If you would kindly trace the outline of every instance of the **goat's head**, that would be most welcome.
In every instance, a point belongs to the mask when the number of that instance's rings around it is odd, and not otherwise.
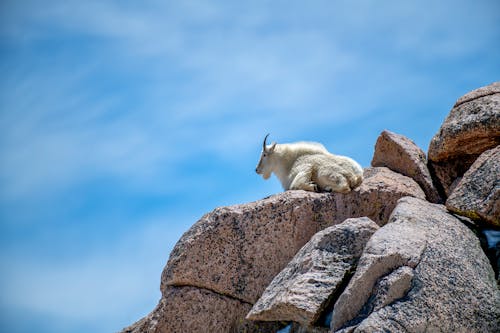
[[[272,156],[274,152],[276,146],[275,142],[268,146],[266,142],[267,138],[269,135],[268,133],[264,138],[262,151],[259,162],[256,168],[256,173],[261,175],[265,179],[269,178],[273,170],[273,160]]]

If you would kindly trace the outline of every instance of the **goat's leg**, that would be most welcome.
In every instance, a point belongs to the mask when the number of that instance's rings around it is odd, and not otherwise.
[[[343,175],[339,173],[329,172],[320,172],[318,176],[318,184],[327,191],[337,192],[342,193],[346,193],[352,190],[351,189],[347,180]]]
[[[312,168],[307,168],[309,169],[298,172],[291,184],[290,186],[290,190],[304,190],[313,192],[317,192],[318,188],[317,184],[312,181]]]

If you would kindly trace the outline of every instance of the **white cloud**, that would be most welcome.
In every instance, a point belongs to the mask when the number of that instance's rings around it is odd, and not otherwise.
[[[61,55],[46,68],[43,59],[31,68],[22,68],[11,75],[20,79],[5,82],[2,96],[3,117],[2,179],[4,196],[20,196],[74,183],[98,173],[123,177],[140,185],[151,186],[158,177],[175,178],[178,165],[204,152],[239,158],[250,151],[248,147],[268,131],[292,139],[308,130],[312,133],[319,124],[346,124],[379,111],[393,98],[414,98],[415,92],[434,94],[441,82],[412,67],[412,60],[427,62],[433,57],[466,56],[483,46],[496,33],[487,29],[496,15],[487,10],[491,2],[481,2],[478,8],[450,8],[445,4],[419,5],[396,2],[385,6],[367,0],[353,10],[352,5],[324,2],[303,6],[244,4],[242,9],[229,3],[179,2],[168,4],[158,1],[136,4],[132,3],[89,1],[54,1],[46,3],[29,2],[29,6],[12,3],[5,5],[7,16],[2,36],[25,43],[78,36],[107,41],[90,55],[86,67],[74,69]],[[130,82],[130,89],[138,90],[135,110],[125,108],[130,99],[125,89],[103,96],[91,84],[100,80],[99,72],[106,66],[113,66],[127,78],[129,73],[142,72],[137,82]],[[468,11],[479,27],[471,28],[455,23]],[[457,17],[445,15],[450,9]],[[234,150],[234,145],[247,148]]]

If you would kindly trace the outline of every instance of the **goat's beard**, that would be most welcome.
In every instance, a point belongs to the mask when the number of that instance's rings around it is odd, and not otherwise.
[[[262,174],[263,179],[266,180],[270,178],[271,174],[271,172],[266,172]]]

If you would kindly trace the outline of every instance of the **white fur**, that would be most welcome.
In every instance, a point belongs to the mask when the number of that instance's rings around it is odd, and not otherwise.
[[[331,154],[324,146],[318,143],[308,142],[299,142],[297,143],[268,145],[262,153],[256,169],[257,173],[262,175],[264,179],[268,179],[272,172],[278,177],[284,190],[330,191],[346,193],[360,185],[363,179],[363,171],[360,165],[352,159],[348,157]]]

